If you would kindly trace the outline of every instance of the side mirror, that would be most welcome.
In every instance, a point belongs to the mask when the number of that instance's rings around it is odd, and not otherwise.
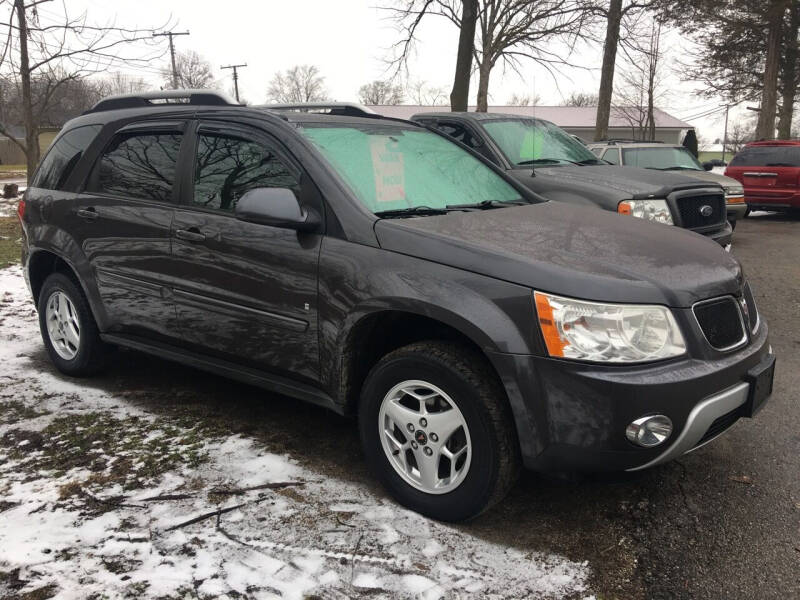
[[[714,165],[713,163],[709,161],[710,162],[704,162],[702,165],[705,171],[710,171],[713,169]]]
[[[254,188],[245,193],[238,201],[235,208],[235,215],[237,219],[248,222],[301,231],[311,231],[317,228],[320,223],[319,215],[311,209],[303,209],[293,191],[288,188]]]

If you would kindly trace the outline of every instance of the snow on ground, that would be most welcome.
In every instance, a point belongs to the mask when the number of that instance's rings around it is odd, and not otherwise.
[[[19,266],[0,270],[0,598],[33,591],[59,598],[141,597],[242,598],[306,597],[345,598],[360,596],[437,598],[446,597],[582,597],[587,589],[589,566],[554,555],[527,552],[490,543],[470,535],[468,526],[457,528],[426,519],[359,485],[327,478],[299,465],[291,457],[270,452],[250,438],[208,430],[201,419],[168,419],[131,402],[121,393],[116,395],[58,376],[48,362],[43,362],[36,317]]]

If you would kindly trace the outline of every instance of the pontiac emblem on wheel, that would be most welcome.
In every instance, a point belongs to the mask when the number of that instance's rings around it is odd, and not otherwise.
[[[700,214],[704,217],[708,217],[712,215],[713,211],[713,210],[712,206],[708,205],[702,205],[699,210]]]

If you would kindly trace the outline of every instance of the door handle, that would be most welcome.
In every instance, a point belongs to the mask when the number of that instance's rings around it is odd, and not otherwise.
[[[204,234],[195,228],[187,230],[180,229],[175,231],[175,237],[176,237],[182,240],[193,242],[200,242],[205,241],[206,237]]]
[[[87,207],[89,208],[81,209],[77,210],[77,215],[82,218],[91,221],[97,219],[99,215],[98,214],[94,207]]]

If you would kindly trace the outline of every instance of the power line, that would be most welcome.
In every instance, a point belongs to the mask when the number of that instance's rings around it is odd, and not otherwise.
[[[237,64],[221,66],[221,69],[233,69],[233,77],[235,94],[235,98],[238,103],[239,101],[238,76],[238,68],[242,68],[247,67],[247,63]]]
[[[151,37],[156,37],[167,36],[169,39],[170,52],[171,56],[172,76],[173,89],[177,89],[177,73],[175,59],[175,55],[173,39],[175,36],[186,35],[191,35],[188,30],[184,32],[173,32],[171,31],[159,33],[153,33]]]

